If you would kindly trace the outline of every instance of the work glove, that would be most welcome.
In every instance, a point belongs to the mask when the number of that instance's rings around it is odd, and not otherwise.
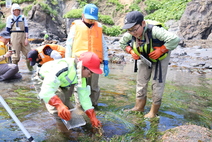
[[[138,60],[140,58],[139,55],[138,55],[131,49],[133,48],[129,46],[128,45],[125,49],[126,52],[130,54],[131,54],[133,59]]]
[[[96,115],[94,109],[89,109],[86,111],[85,112],[90,119],[91,122],[93,127],[99,128],[97,127],[102,127],[101,123],[100,122],[96,117]]]
[[[106,75],[107,77],[109,73],[108,60],[103,60],[104,68],[105,77]]]
[[[56,50],[52,50],[51,55],[50,53],[50,57],[54,59],[54,60],[59,59],[63,58],[62,57],[61,54],[57,51]]]
[[[154,47],[155,50],[150,53],[149,52],[149,57],[153,59],[157,59],[162,55],[167,52],[168,52],[168,48],[167,50],[166,48],[163,44],[161,47]]]
[[[52,106],[56,107],[56,108],[58,112],[58,116],[63,119],[69,121],[71,118],[71,113],[67,106],[64,105],[60,98],[56,95],[54,96],[49,100],[48,104],[52,105]]]

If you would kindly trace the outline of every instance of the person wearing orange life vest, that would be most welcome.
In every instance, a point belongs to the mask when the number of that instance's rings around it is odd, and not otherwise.
[[[15,54],[12,55],[12,63],[17,65],[20,60],[20,55],[21,51],[22,53],[27,59],[27,53],[31,50],[30,45],[28,39],[28,23],[26,18],[21,13],[22,11],[20,6],[16,3],[15,2],[12,6],[11,11],[12,14],[7,18],[6,24],[6,28],[9,33],[11,33],[11,41],[12,49],[16,51]],[[31,71],[34,69],[29,65],[29,61],[30,60],[26,59],[26,64],[30,72]]]
[[[37,48],[32,50],[28,53],[27,57],[30,61],[30,66],[34,66],[37,62],[38,66],[42,66],[45,63],[49,61],[55,60],[56,59],[60,59],[65,57],[65,47],[59,46],[61,45],[51,44],[46,44],[46,45],[38,47]]]
[[[98,8],[96,5],[92,4],[86,4],[83,9],[82,20],[77,20],[73,21],[68,36],[66,43],[66,49],[65,58],[74,58],[75,56],[79,56],[83,53],[88,51],[93,52],[98,55],[99,58],[101,62],[104,66],[104,70],[105,76],[108,76],[109,72],[108,63],[108,51],[105,39],[104,38],[102,31],[102,26],[98,21],[97,23],[98,17]],[[92,76],[91,77],[87,79],[87,84],[91,86],[91,93],[90,98],[91,96],[92,103],[95,107],[96,109],[98,105],[98,101],[100,94],[100,88],[98,84],[99,76],[98,74],[92,74]]]
[[[125,111],[139,111],[144,112],[144,108],[146,104],[147,94],[147,89],[148,83],[153,75],[154,77],[152,83],[152,105],[150,111],[143,117],[147,118],[151,118],[156,117],[160,107],[165,84],[165,82],[170,56],[171,50],[176,48],[180,40],[178,36],[166,30],[162,27],[156,26],[149,24],[145,21],[143,16],[141,12],[137,11],[132,11],[127,14],[125,18],[125,22],[123,28],[129,30],[123,36],[120,40],[120,47],[128,53],[131,54],[133,59],[138,60],[138,71],[137,75],[136,96],[136,101],[135,106],[131,109]],[[129,41],[132,41],[132,44],[129,44]]]
[[[17,65],[15,64],[8,64],[8,57],[9,57],[13,54],[12,50],[8,50],[8,47],[6,46],[10,39],[10,33],[6,31],[2,31],[0,34],[0,81],[3,81],[11,79],[18,79],[22,78],[21,74],[17,72],[19,71],[19,70]]]

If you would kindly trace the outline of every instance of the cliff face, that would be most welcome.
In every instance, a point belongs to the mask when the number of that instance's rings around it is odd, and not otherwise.
[[[201,39],[206,40],[206,39],[210,40],[210,36],[212,28],[212,1],[208,0],[193,0],[193,1],[188,3],[185,11],[180,20],[179,31],[179,35],[180,35],[186,40],[199,40]]]

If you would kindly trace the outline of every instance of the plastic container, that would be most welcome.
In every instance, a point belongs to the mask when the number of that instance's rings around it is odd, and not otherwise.
[[[70,110],[71,112],[71,120],[67,121],[63,119],[62,120],[68,130],[72,129],[73,128],[79,127],[85,125],[86,123],[82,115],[81,115],[79,110],[75,108]]]

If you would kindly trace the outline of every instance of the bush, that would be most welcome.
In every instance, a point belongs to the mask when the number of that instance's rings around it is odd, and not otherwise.
[[[112,18],[110,17],[112,16],[107,15],[103,15],[99,14],[98,18],[99,16],[99,21],[105,24],[113,25],[114,23]]]
[[[103,26],[103,33],[109,36],[117,36],[121,34],[122,32],[123,34],[122,28],[121,30],[120,26],[116,26],[108,27],[104,25]]]
[[[82,9],[74,9],[66,13],[63,17],[66,18],[78,18],[82,17],[82,11],[83,13]]]

